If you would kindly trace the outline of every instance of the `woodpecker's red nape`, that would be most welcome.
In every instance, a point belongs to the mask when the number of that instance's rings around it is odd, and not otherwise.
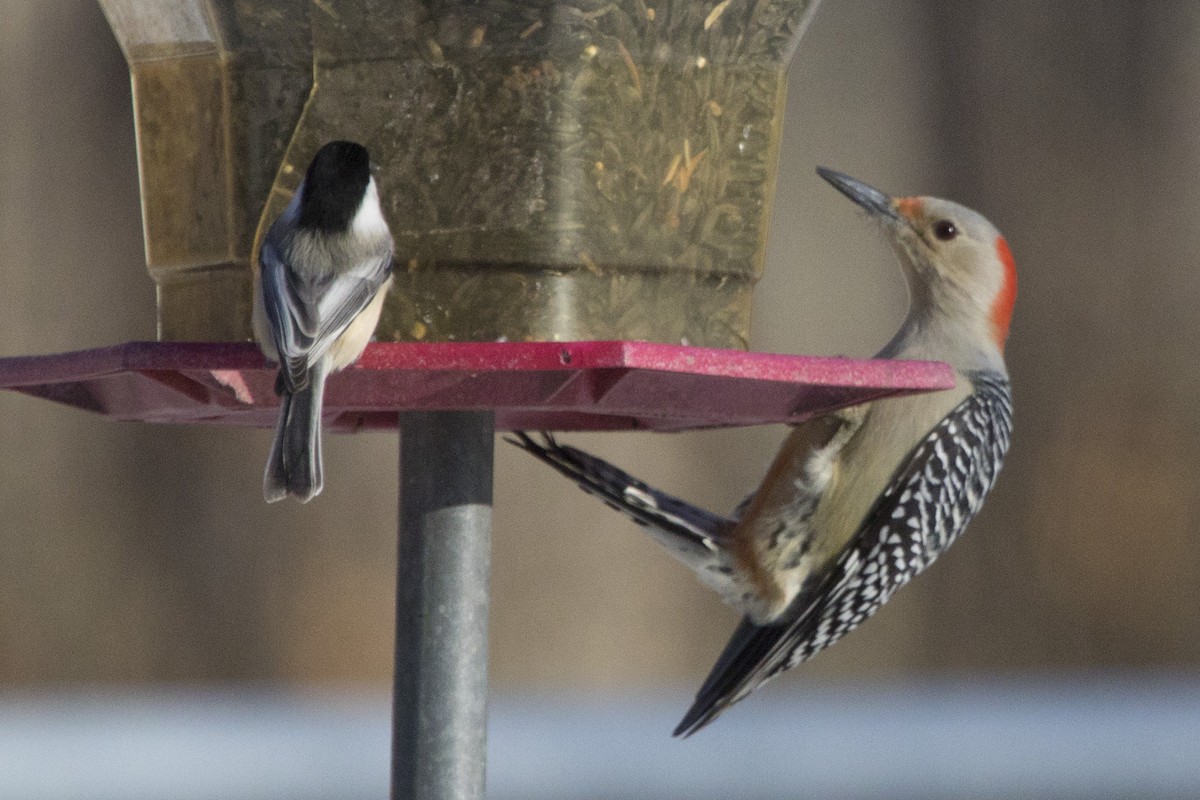
[[[990,312],[994,339],[998,347],[1003,352],[1009,329],[1017,292],[1017,278],[1015,262],[1009,246],[1003,237],[997,237],[995,245],[996,253],[1004,269],[1003,283],[993,302]]]

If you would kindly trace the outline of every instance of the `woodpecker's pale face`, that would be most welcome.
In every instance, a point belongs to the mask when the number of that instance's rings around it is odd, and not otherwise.
[[[853,178],[830,170],[818,169],[820,175],[853,200],[881,223],[906,272],[915,305],[938,305],[943,315],[966,314],[973,318],[963,321],[985,327],[999,350],[1003,351],[1016,294],[1016,270],[1009,247],[1001,234],[986,218],[974,211],[951,201],[929,197],[893,198]]]
[[[928,283],[932,292],[939,297],[953,296],[955,303],[972,309],[992,326],[994,338],[1002,349],[1007,334],[1016,290],[1015,264],[1005,239],[986,218],[974,211],[951,201],[930,197],[898,198],[891,203],[899,220],[889,226],[894,245],[905,268],[917,271],[916,279]]]

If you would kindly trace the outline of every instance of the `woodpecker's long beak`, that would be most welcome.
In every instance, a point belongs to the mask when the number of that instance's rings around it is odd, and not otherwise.
[[[871,215],[893,224],[899,224],[907,222],[897,210],[891,198],[880,191],[847,175],[822,167],[817,167],[818,174],[837,189],[863,208]]]

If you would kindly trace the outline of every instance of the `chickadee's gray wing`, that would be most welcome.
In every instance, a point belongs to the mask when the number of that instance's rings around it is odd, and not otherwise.
[[[306,304],[297,296],[293,282],[288,277],[290,271],[275,242],[268,236],[260,249],[260,287],[264,308],[270,324],[270,332],[282,366],[286,365],[291,355],[301,352],[311,345],[312,334],[317,328],[315,314],[308,314]]]
[[[307,370],[317,359],[321,358],[337,338],[372,299],[391,274],[392,252],[390,247],[384,252],[367,257],[340,272],[307,276],[296,271],[283,256],[275,242],[269,240],[263,243],[260,258],[262,291],[265,308],[288,387],[292,392],[307,385]]]

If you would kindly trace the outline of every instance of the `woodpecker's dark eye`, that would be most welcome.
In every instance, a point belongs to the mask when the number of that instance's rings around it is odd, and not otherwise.
[[[935,237],[942,241],[948,241],[954,239],[958,234],[958,230],[954,223],[948,220],[942,220],[935,223],[933,230]]]

